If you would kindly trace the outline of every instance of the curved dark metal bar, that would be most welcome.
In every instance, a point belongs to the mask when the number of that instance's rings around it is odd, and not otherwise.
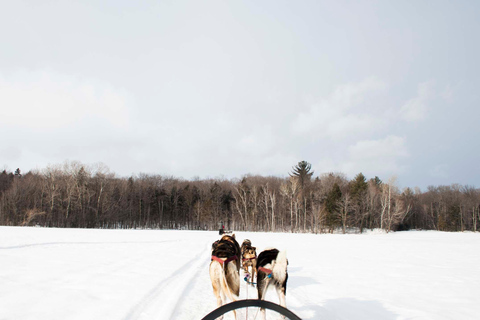
[[[248,299],[246,300],[239,300],[222,306],[214,310],[203,318],[201,320],[213,320],[226,313],[230,311],[242,308],[251,307],[258,307],[273,310],[287,317],[292,320],[302,320],[289,310],[279,305],[269,301],[254,299]]]

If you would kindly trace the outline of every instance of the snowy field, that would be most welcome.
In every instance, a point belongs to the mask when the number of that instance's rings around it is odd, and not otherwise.
[[[217,232],[187,231],[51,229],[19,227],[0,227],[0,319],[63,319],[122,319],[126,320],[167,319],[200,319],[216,307],[208,273],[211,243],[218,238]],[[287,291],[287,307],[303,319],[364,319],[373,320],[404,319],[480,319],[480,233],[446,233],[430,231],[409,231],[411,232],[329,235],[253,233],[237,232],[237,239],[240,243],[247,237],[258,250],[272,246],[286,250],[289,261],[289,277]],[[256,298],[255,288],[246,286],[242,276],[241,298]],[[278,303],[275,291],[271,289],[266,296],[268,300]],[[251,319],[258,309],[249,307],[248,313]],[[239,311],[239,319],[245,319],[247,309]],[[267,318],[279,318],[276,313],[267,313]],[[225,319],[234,318],[229,313]]]

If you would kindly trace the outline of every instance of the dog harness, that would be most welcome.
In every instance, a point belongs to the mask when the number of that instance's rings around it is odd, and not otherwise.
[[[253,260],[257,258],[256,255],[255,257],[249,258],[243,258],[242,261],[244,261]]]
[[[262,267],[259,267],[258,270],[263,272],[267,274],[268,278],[272,278],[272,271],[273,270]]]
[[[223,259],[212,255],[211,260],[214,260],[218,262],[223,265],[223,264],[227,264],[229,262],[237,259],[237,256],[235,255],[226,259],[227,260],[221,260]]]

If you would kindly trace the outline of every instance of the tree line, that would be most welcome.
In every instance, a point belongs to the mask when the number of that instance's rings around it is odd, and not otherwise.
[[[11,173],[4,169],[0,174],[0,225],[17,226],[37,225],[46,227],[99,228],[146,228],[202,230],[216,230],[222,225],[229,229],[244,231],[271,231],[321,233],[326,232],[362,232],[366,229],[380,228],[389,231],[416,229],[448,231],[477,231],[480,205],[480,189],[454,184],[447,186],[431,186],[423,193],[418,188],[399,190],[393,177],[384,182],[378,177],[367,179],[361,172],[350,180],[342,173],[325,173],[314,177],[310,163],[302,161],[292,167],[288,177],[269,177],[247,175],[239,179],[223,179],[187,180],[166,176],[142,174],[126,178],[118,177],[103,165],[87,165],[77,162],[69,162],[22,174],[20,168]]]

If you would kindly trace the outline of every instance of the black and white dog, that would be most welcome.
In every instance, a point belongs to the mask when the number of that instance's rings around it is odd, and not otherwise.
[[[257,283],[258,299],[264,300],[267,288],[272,285],[274,286],[279,297],[280,305],[286,308],[286,302],[285,300],[288,275],[287,269],[288,261],[286,257],[286,251],[279,252],[279,250],[273,248],[271,249],[267,249],[263,251],[258,255],[256,269],[257,267]],[[262,319],[265,319],[265,309],[261,308]]]
[[[239,295],[240,285],[240,280],[239,276],[240,266],[241,250],[239,245],[235,238],[235,235],[223,235],[221,239],[216,241],[212,245],[212,253],[209,271],[214,294],[217,300],[217,306],[220,307],[226,302],[225,296],[229,298],[232,301],[236,301]],[[236,320],[236,311],[234,309],[233,311]],[[223,316],[219,318],[223,320]]]

